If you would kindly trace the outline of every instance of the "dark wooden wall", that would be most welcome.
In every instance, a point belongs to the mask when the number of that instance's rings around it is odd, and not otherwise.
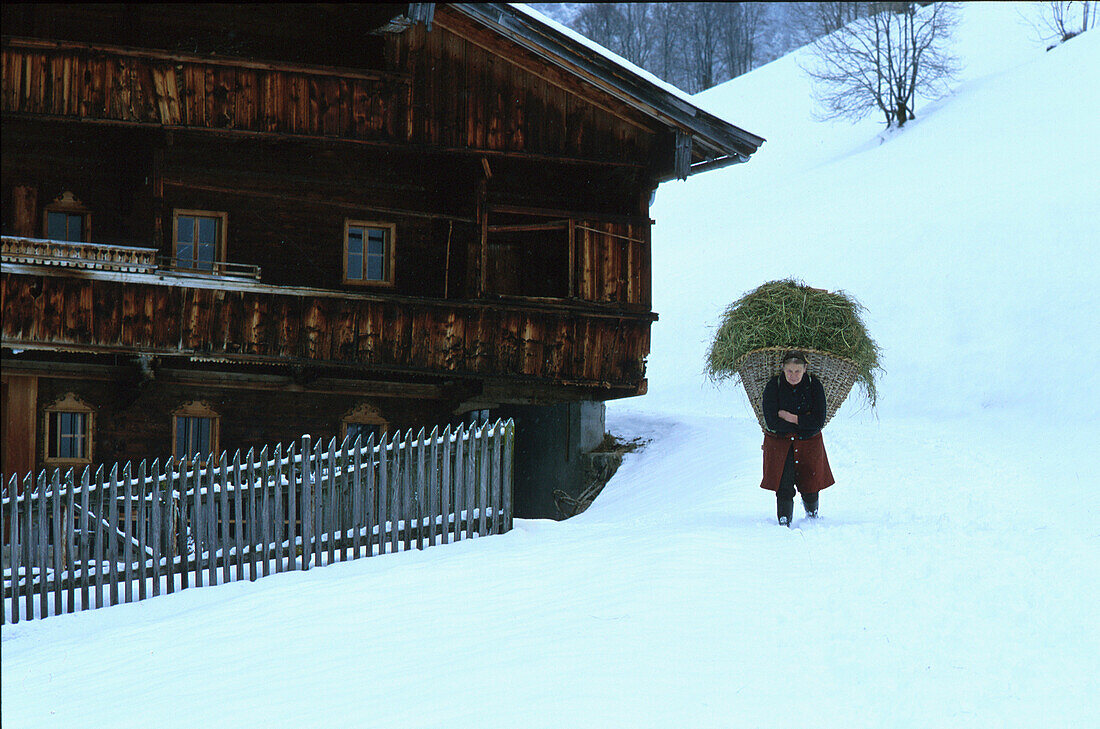
[[[36,421],[36,461],[38,468],[44,465],[46,436],[43,408],[72,392],[94,410],[93,459],[97,463],[170,457],[172,453],[172,412],[197,400],[218,413],[220,425],[219,449],[230,452],[280,443],[287,444],[307,433],[316,441],[340,436],[342,418],[361,405],[371,406],[388,422],[391,430],[450,422],[453,417],[443,403],[424,400],[388,398],[358,398],[344,394],[307,393],[210,386],[204,387],[170,383],[151,383],[147,386],[127,380],[109,381],[82,379],[39,377],[37,391],[39,411]]]
[[[230,361],[330,365],[346,364],[382,372],[388,371],[621,387],[637,386],[644,376],[644,359],[649,350],[650,315],[580,311],[563,307],[502,306],[461,302],[447,303],[374,297],[312,297],[246,288],[220,288],[97,280],[82,276],[43,275],[6,272],[0,275],[0,304],[3,308],[3,340],[16,349],[42,344],[75,351],[216,356]]]

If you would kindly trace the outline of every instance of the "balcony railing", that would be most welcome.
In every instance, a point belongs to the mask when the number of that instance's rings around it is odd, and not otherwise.
[[[147,273],[157,269],[157,249],[79,242],[3,236],[0,240],[0,259],[4,263],[20,263],[114,271]]]
[[[210,262],[206,268],[198,267],[189,262],[185,264],[178,259],[158,255],[158,249],[83,242],[4,236],[0,239],[0,259],[3,263],[43,265],[131,273],[170,273],[177,276],[218,277],[231,277],[260,279],[261,269],[258,265],[223,262]]]

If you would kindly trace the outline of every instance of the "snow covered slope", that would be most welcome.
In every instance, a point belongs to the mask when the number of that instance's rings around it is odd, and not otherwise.
[[[1080,727],[1096,725],[1100,668],[1100,500],[1091,455],[1100,434],[1094,413],[1097,389],[1096,128],[1100,37],[1091,32],[1048,54],[1031,44],[1013,6],[968,3],[957,49],[969,69],[953,97],[923,107],[906,131],[884,138],[873,119],[858,125],[814,123],[797,60],[787,57],[701,96],[702,102],[770,140],[751,163],[661,187],[657,198],[653,269],[657,322],[649,366],[651,395],[613,404],[608,421],[615,433],[652,439],[646,451],[632,455],[589,511],[566,522],[520,521],[509,535],[212,588],[0,629],[0,717],[4,727],[356,727],[709,728]],[[886,352],[879,418],[847,405],[825,433],[838,484],[822,495],[823,520],[775,527],[772,496],[759,489],[760,434],[743,396],[731,387],[715,389],[699,374],[711,327],[726,304],[761,282],[789,275],[817,286],[846,289],[867,304],[869,328]]]
[[[1049,53],[1027,41],[1030,32],[1012,5],[978,3],[966,6],[956,48],[965,68],[954,96],[918,109],[917,118],[898,134],[883,134],[878,119],[825,124],[813,121],[809,82],[799,71],[796,53],[695,97],[705,105],[769,139],[750,163],[660,187],[654,209],[654,307],[662,317],[653,330],[653,353],[649,361],[650,396],[628,408],[749,413],[747,404],[732,387],[716,392],[701,375],[706,349],[724,306],[765,281],[793,275],[816,287],[848,290],[868,308],[868,329],[885,351],[880,404],[883,414],[965,414],[984,407],[1047,412],[1078,406],[1081,391],[1100,391],[1098,338],[1090,335],[1100,320],[1097,253],[1100,155],[1096,120],[1100,114],[1096,37],[1083,36]],[[852,399],[841,415],[857,410]]]

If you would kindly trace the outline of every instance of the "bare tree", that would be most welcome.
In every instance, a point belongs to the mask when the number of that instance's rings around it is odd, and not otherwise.
[[[686,46],[686,59],[688,67],[689,92],[695,93],[709,88],[716,84],[716,75],[720,72],[718,66],[720,59],[720,41],[722,34],[723,12],[722,7],[725,3],[703,2],[684,3],[683,10],[690,39]]]
[[[1042,39],[1064,42],[1086,31],[1095,26],[1098,7],[1098,3],[1085,1],[1067,2],[1053,1],[1035,4],[1035,11],[1031,20],[1032,24],[1039,32]]]
[[[956,7],[949,3],[935,3],[925,7],[910,2],[872,3],[870,14],[818,39],[811,48],[811,60],[802,68],[815,82],[815,94],[824,118],[861,118],[876,110],[882,113],[888,126],[900,127],[914,118],[914,104],[917,93],[930,99],[944,94],[957,69],[956,60],[946,49],[957,20]]]
[[[721,23],[719,39],[727,76],[734,79],[755,67],[756,55],[756,41],[763,10],[763,4],[755,2],[729,2],[720,4]]]
[[[653,51],[654,44],[650,29],[653,4],[649,3],[620,3],[621,25],[622,29],[620,39],[621,55],[640,67],[647,67]]]
[[[861,17],[868,16],[871,2],[836,2],[800,2],[792,3],[791,20],[798,27],[802,42],[809,43],[842,28]]]
[[[618,38],[621,33],[621,19],[618,4],[614,3],[589,3],[584,6],[574,19],[574,26],[579,33],[610,50],[618,52],[613,46],[618,45]]]

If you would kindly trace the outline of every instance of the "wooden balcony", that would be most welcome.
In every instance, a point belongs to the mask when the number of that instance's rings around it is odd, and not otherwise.
[[[420,377],[465,378],[604,390],[606,398],[634,394],[644,388],[645,359],[649,350],[650,313],[625,313],[593,305],[432,299],[270,286],[252,280],[178,276],[169,271],[136,272],[4,261],[0,287],[3,346],[14,349],[189,357],[196,360],[255,365],[334,366],[362,377],[387,376],[387,372]]]
[[[137,273],[157,273],[162,276],[193,276],[244,277],[259,280],[262,274],[259,266],[229,262],[211,262],[208,268],[195,268],[190,265],[183,265],[176,259],[160,256],[156,249],[106,244],[4,236],[0,240],[0,261],[6,264],[30,264],[89,270]]]

